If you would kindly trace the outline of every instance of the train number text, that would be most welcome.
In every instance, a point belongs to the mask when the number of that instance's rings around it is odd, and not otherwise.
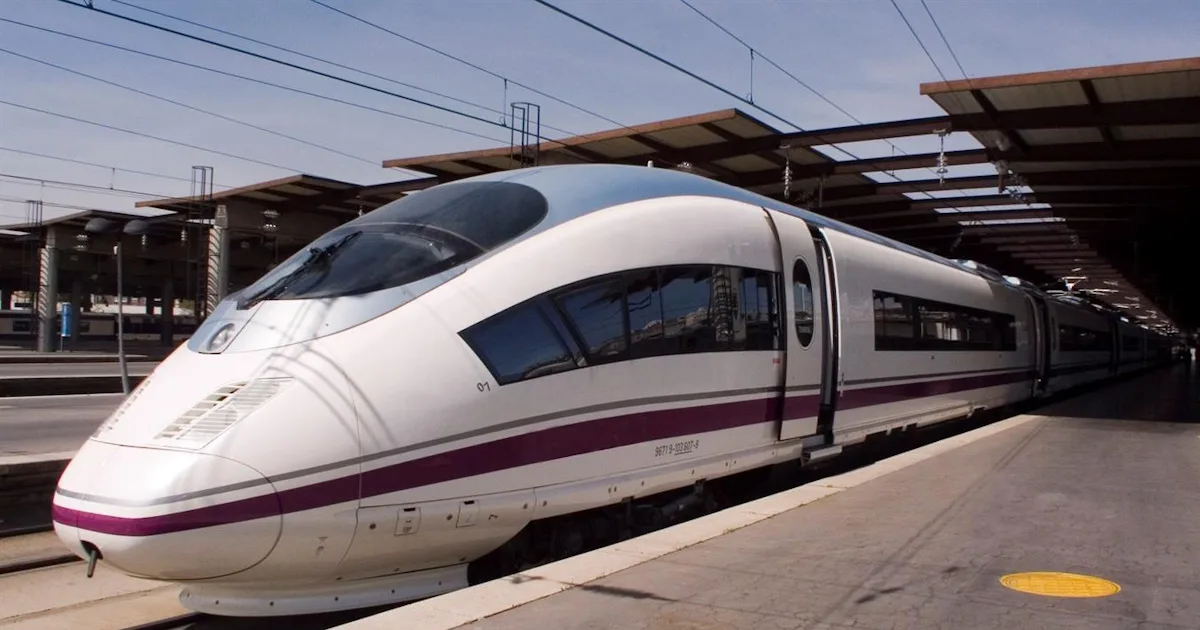
[[[697,451],[699,446],[699,439],[690,440],[662,445],[655,447],[654,457],[685,455]]]

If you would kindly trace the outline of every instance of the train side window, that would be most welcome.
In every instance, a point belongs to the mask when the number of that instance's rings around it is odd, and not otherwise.
[[[1016,319],[1013,315],[930,300],[874,291],[874,302],[876,350],[883,351],[915,350],[920,351],[986,351],[990,350],[1011,351],[1016,350]]]
[[[796,331],[801,346],[806,348],[810,345],[814,332],[814,308],[811,278],[808,268],[802,259],[797,259],[794,264],[793,271],[793,283],[795,306],[794,311]]]
[[[461,336],[480,358],[500,385],[512,383],[575,369],[577,365],[575,358],[535,302],[527,302],[500,313],[463,331]]]
[[[739,294],[740,306],[737,321],[745,330],[745,350],[780,350],[777,293],[777,274],[767,271],[752,269],[740,269],[741,275]]]
[[[574,331],[582,341],[588,362],[593,365],[621,360],[626,357],[628,328],[626,308],[625,283],[621,275],[596,281],[558,296],[555,302]]]
[[[713,273],[721,269],[708,266],[682,266],[662,268],[663,304],[663,326],[668,352],[672,354],[681,354],[712,351],[724,348],[724,344],[719,342],[719,337],[729,341],[734,307],[732,292],[727,275]],[[724,327],[723,332],[717,329],[719,323]]]
[[[1059,324],[1058,328],[1059,336],[1059,347],[1061,351],[1088,351],[1101,352],[1111,350],[1111,337],[1109,333],[1066,324]]]
[[[659,274],[657,269],[648,269],[626,273],[625,278],[625,287],[629,328],[629,358],[634,359],[659,355],[668,353],[664,346],[664,327],[663,300],[659,285]]]
[[[904,296],[891,295],[877,290],[874,294],[875,343],[876,350],[910,350],[915,349],[916,326],[911,305],[911,299]]]

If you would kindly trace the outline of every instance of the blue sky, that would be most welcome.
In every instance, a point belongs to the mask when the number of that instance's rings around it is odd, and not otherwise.
[[[491,137],[494,141],[383,115],[0,22],[0,47],[359,156],[364,162],[241,126],[0,52],[0,99],[278,164],[276,168],[86,125],[0,104],[0,175],[84,183],[168,196],[189,194],[192,165],[213,165],[218,189],[304,172],[365,184],[403,179],[410,175],[380,168],[384,159],[507,145],[507,130],[197,43],[53,0],[0,0],[1,17],[242,74]],[[791,127],[529,0],[325,0],[333,5],[627,125],[736,106],[783,130]],[[541,105],[543,124],[578,134],[612,128],[613,124],[511,85],[506,96],[503,81],[303,0],[126,0],[130,3],[241,34],[483,105],[466,105],[206,31],[109,0],[94,0],[97,7],[256,50],[494,120],[506,101],[531,100]],[[864,122],[940,114],[940,109],[918,93],[918,84],[940,78],[888,0],[692,1],[695,6]],[[1200,3],[1193,0],[926,0],[967,72],[972,77],[1200,55]],[[556,4],[740,94],[749,93],[749,52],[677,0],[554,0]],[[844,115],[762,61],[755,64],[754,100],[808,129],[853,123]],[[0,224],[23,220],[26,199],[42,199],[47,217],[73,211],[50,204],[128,210],[139,197],[70,190],[0,176]],[[949,79],[962,76],[918,1],[898,2]],[[177,177],[172,180],[30,156],[2,149],[17,149]],[[936,150],[936,138],[895,141],[905,152]],[[886,144],[852,147],[861,156],[890,154]],[[947,148],[973,147],[967,138],[954,136]],[[565,133],[543,129],[552,138]]]

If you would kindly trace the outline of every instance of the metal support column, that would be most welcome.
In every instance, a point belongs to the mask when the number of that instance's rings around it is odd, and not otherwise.
[[[168,347],[174,345],[173,336],[174,298],[173,286],[174,278],[173,276],[174,270],[172,269],[165,280],[161,292],[161,301],[162,305],[160,319],[160,344]]]
[[[228,215],[226,205],[219,205],[216,209],[213,223],[209,232],[207,288],[206,295],[207,299],[205,313],[211,313],[225,296],[228,286],[229,254]]]
[[[55,226],[50,226],[45,229],[45,241],[39,252],[39,278],[36,308],[38,319],[37,352],[52,352],[57,345],[55,340],[58,293],[58,252]]]
[[[77,279],[71,282],[70,302],[74,316],[74,325],[71,327],[69,340],[72,345],[76,344],[79,339],[82,318],[83,286],[82,282]]]

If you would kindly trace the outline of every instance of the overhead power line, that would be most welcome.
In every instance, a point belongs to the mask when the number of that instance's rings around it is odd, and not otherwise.
[[[562,9],[544,0],[533,0],[536,2],[592,30],[596,31],[668,66],[724,94],[753,107],[803,132],[803,127],[778,114],[771,111],[707,79],[637,45],[591,22]]]
[[[948,80],[933,56],[924,43],[909,20],[897,4],[896,0],[890,0],[891,4],[896,10],[912,35],[918,44],[943,80],[943,82],[948,82]]]
[[[8,101],[0,100],[0,104],[4,104],[13,107],[86,124],[175,145],[216,154],[231,158],[267,166],[294,173],[301,173],[305,171],[265,161],[246,157],[218,150],[195,145],[136,131],[55,112]]]
[[[803,131],[803,128],[740,96],[706,79],[636,45],[584,19],[574,15],[544,0],[533,0],[591,29],[601,33],[675,69],[712,87],[740,101],[748,104]],[[853,153],[830,142],[816,134],[815,138],[855,160],[859,160],[878,167],[872,158],[860,158]],[[952,210],[956,213],[963,213],[962,209],[955,206],[946,199],[935,197],[927,191],[919,191],[925,196],[940,203],[945,203],[944,207]],[[906,182],[886,169],[880,168],[879,171],[899,182]]]
[[[831,100],[822,93],[784,68],[757,49],[729,30],[686,0],[679,0],[687,7],[717,28],[725,33],[751,51],[752,55],[766,62],[787,76],[795,82],[840,112],[861,125],[862,121],[836,103]]]
[[[117,171],[183,182],[192,182],[187,178],[154,172],[131,169],[76,159],[8,147],[0,146],[0,151],[8,152],[77,164],[105,169],[115,173]],[[231,189],[231,186],[213,183],[213,187]]]
[[[355,15],[347,11],[332,6],[320,0],[310,0],[315,4],[376,29],[383,31],[408,42],[501,80],[507,85],[512,84],[571,108],[623,128],[629,127],[608,117],[518,81],[509,78],[493,71],[405,35]]]
[[[39,185],[66,190],[74,190],[82,192],[92,192],[104,194],[112,194],[122,196],[128,196],[152,198],[160,198],[168,195],[118,188],[106,187],[76,182],[39,178],[5,173],[0,173],[0,178],[23,180],[19,182],[8,182],[30,185]]]
[[[83,206],[50,202],[47,201],[37,200],[44,206],[80,211],[97,210],[103,210],[109,212],[124,214],[128,214],[127,211],[118,210]],[[5,201],[17,203],[24,203],[30,200],[27,198],[4,196],[0,196],[0,201]],[[28,220],[28,217],[8,214],[0,215],[3,216]],[[135,217],[140,215],[131,215]]]
[[[80,4],[71,0],[58,0],[66,4],[183,37],[280,65],[397,98],[492,126],[508,128],[508,125],[448,107],[440,105],[335,75],[319,70],[220,42],[110,11],[91,5]]]
[[[400,86],[409,88],[494,113],[500,114],[502,120],[506,113],[505,109],[498,109],[476,102],[452,96],[365,70],[253,38],[184,18],[122,0],[110,0],[113,2],[173,20],[285,52],[392,83]],[[575,132],[555,127],[548,124],[542,124],[544,128],[575,136]]]
[[[250,123],[164,97],[50,62],[45,60],[32,57],[0,47],[1,52],[87,78],[158,100],[260,131],[366,163],[378,166],[379,162],[348,153]]]
[[[318,70],[212,40],[95,7],[94,5],[84,5],[68,0],[58,0],[68,5],[98,12],[102,14],[170,33],[228,50],[241,53],[249,56],[345,83],[446,112],[494,126],[513,130],[507,123],[492,121],[448,107],[431,103],[373,86],[334,75]],[[570,146],[558,140],[539,137],[540,140],[566,147]],[[0,18],[0,20],[25,25],[12,20]]]
[[[704,19],[751,51],[752,59],[756,56],[781,72],[801,86],[858,124],[864,124],[863,121],[827,97],[818,90],[800,79],[795,75],[771,59],[692,4],[687,0],[679,1]],[[881,139],[896,152],[902,155],[909,154],[889,139]],[[959,190],[960,195],[967,196],[965,191]],[[935,170],[931,168],[925,169],[936,174]]]
[[[410,116],[368,106],[353,102],[263,80],[148,52],[35,25],[0,17],[0,21],[64,37],[167,62],[272,87],[385,115],[499,143],[504,143],[508,141],[449,125],[425,120]]]
[[[920,1],[926,13],[930,19],[951,56],[957,66],[965,79],[969,81],[969,77],[963,66],[946,37],[939,24],[927,5],[925,0]]]

